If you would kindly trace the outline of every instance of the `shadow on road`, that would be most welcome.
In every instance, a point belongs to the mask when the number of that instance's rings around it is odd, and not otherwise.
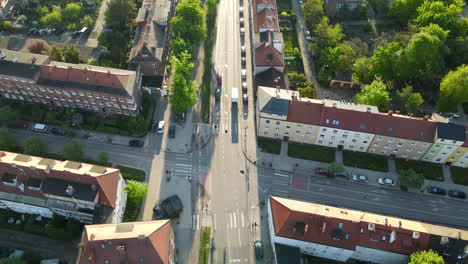
[[[232,103],[231,108],[231,141],[233,144],[237,144],[239,135],[238,134],[238,104],[236,103]]]

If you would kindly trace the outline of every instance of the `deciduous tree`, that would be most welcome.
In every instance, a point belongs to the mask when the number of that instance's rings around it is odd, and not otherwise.
[[[38,54],[42,54],[46,51],[48,47],[48,43],[45,41],[41,39],[36,39],[38,40],[33,40],[28,47],[28,50],[32,53]]]
[[[50,57],[51,60],[56,61],[60,61],[60,62],[64,61],[63,54],[63,50],[59,47],[56,45],[50,45],[49,47],[48,45],[47,53]]]
[[[394,20],[399,22],[402,25],[406,25],[409,20],[415,17],[417,8],[421,5],[424,0],[393,0],[395,1],[391,1],[391,3],[389,7],[389,14]]]
[[[410,188],[418,189],[422,186],[424,182],[424,178],[422,174],[416,173],[413,169],[410,169],[406,170],[399,170],[399,181],[400,185]]]
[[[431,250],[426,250],[428,251],[417,251],[411,254],[408,259],[408,264],[444,264],[445,262],[442,256],[439,255],[435,252]]]
[[[351,47],[354,51],[356,57],[367,57],[369,54],[369,49],[368,44],[359,38],[352,38],[352,39],[344,41],[343,40],[343,44]]]
[[[17,146],[16,136],[7,129],[5,128],[0,128],[0,149],[7,150],[12,150],[13,148]]]
[[[367,57],[363,57],[356,59],[352,67],[353,75],[353,80],[359,83],[366,84],[371,83],[374,78],[371,71],[369,61]]]
[[[190,42],[194,44],[198,44],[201,40],[205,39],[207,35],[207,31],[205,21],[205,10],[202,6],[200,0],[182,0],[177,3],[176,10],[177,15],[171,19],[171,28],[173,33],[175,37],[179,37],[184,38],[186,42]]]
[[[79,142],[75,141],[71,141],[67,143],[63,146],[63,148],[62,153],[65,159],[74,161],[78,161],[82,159],[83,153],[82,146]]]
[[[67,25],[67,29],[72,30],[76,29],[78,26],[80,22],[80,16],[82,7],[79,5],[75,3],[70,3],[65,6],[65,8],[61,11],[62,17],[62,21]]]
[[[63,22],[62,20],[62,16],[60,12],[61,11],[54,11],[50,13],[49,13],[41,18],[40,20],[41,24],[43,24],[49,27],[57,28],[61,26]]]
[[[17,114],[9,105],[5,105],[0,107],[0,124],[8,124],[13,121],[16,120],[17,116]]]
[[[337,45],[343,38],[345,36],[342,29],[341,25],[337,24],[335,26],[329,25],[329,19],[324,15],[317,26],[314,31],[314,36],[313,40],[311,44],[312,49],[316,51],[320,51],[327,47],[333,47]]]
[[[129,31],[133,26],[137,10],[136,8],[135,1],[131,0],[111,0],[108,5],[108,7],[105,13],[105,24],[115,31],[125,31],[125,32]]]
[[[345,169],[342,163],[339,163],[335,161],[331,163],[330,163],[328,168],[330,173],[333,175],[336,173],[343,172]]]
[[[425,0],[417,9],[417,15],[414,21],[421,27],[429,26],[431,24],[436,24],[445,29],[452,30],[456,29],[459,25],[460,14],[462,13],[464,4],[462,0],[437,1],[429,0]]]
[[[301,97],[312,98],[316,98],[316,91],[315,87],[314,82],[310,81],[306,81],[304,84],[304,86],[298,87],[297,90],[299,93]]]
[[[462,65],[455,70],[448,73],[442,80],[440,86],[440,96],[437,104],[437,108],[441,111],[447,112],[450,111],[456,111],[457,106],[461,103],[468,102],[468,65]]]
[[[24,147],[26,154],[32,155],[35,156],[41,156],[41,154],[47,153],[48,146],[47,145],[40,137],[36,136],[32,136],[32,137],[27,138],[24,143]]]
[[[304,4],[303,3],[302,11],[306,22],[308,27],[313,29],[316,25],[320,23],[321,20],[324,15],[323,2],[320,0],[306,0]]]
[[[420,93],[413,93],[413,87],[411,86],[406,86],[406,87],[396,93],[396,100],[400,110],[403,112],[408,113],[413,113],[417,112],[418,108],[424,101]]]
[[[372,105],[380,107],[387,107],[390,101],[389,92],[388,94],[387,88],[385,84],[379,81],[374,81],[369,85],[364,85],[360,93],[356,94],[355,98],[358,103],[363,104]]]
[[[102,164],[107,163],[109,162],[109,156],[107,152],[100,152],[98,156],[98,158],[99,162],[104,163]]]
[[[355,53],[353,49],[349,46],[344,44],[340,44],[334,47],[328,47],[323,50],[319,59],[319,65],[326,66],[328,71],[332,73],[338,71],[347,71],[351,70],[353,64],[355,59]]]
[[[82,59],[80,51],[76,46],[72,45],[67,45],[62,49],[64,61],[70,63],[81,63],[82,61]]]
[[[400,50],[400,46],[397,42],[392,42],[386,45],[378,47],[374,52],[373,56],[369,60],[371,72],[375,75],[380,76],[382,80],[393,80],[397,78],[398,67]]]
[[[146,196],[147,192],[147,184],[144,184],[137,181],[131,180],[127,180],[127,184],[124,188],[125,191],[128,195],[128,199],[129,199],[136,203],[140,203]]]
[[[179,114],[183,113],[186,110],[191,107],[197,102],[197,98],[198,84],[195,82],[190,80],[191,72],[193,65],[190,61],[190,55],[184,51],[180,56],[180,58],[173,56],[171,60],[171,64],[173,68],[173,82],[171,92],[169,96],[169,100],[172,106],[174,111]]]

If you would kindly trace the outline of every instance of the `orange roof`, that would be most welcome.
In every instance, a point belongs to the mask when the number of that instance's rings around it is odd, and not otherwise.
[[[283,54],[279,51],[272,45],[268,42],[265,42],[255,49],[255,64],[258,66],[284,66],[284,61]]]
[[[313,125],[319,125],[322,111],[323,103],[316,101],[317,100],[311,101],[305,101],[293,100],[289,106],[289,110],[287,118],[288,121],[306,124]]]

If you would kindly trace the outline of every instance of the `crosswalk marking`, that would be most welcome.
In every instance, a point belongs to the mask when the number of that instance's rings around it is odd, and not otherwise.
[[[242,227],[245,227],[244,219],[244,215],[242,211],[241,214],[241,219]]]
[[[200,228],[199,214],[198,216],[197,214],[197,230],[201,229]]]
[[[274,174],[277,176],[287,178],[289,178],[289,174],[285,174],[276,172]]]
[[[237,222],[236,218],[237,220],[235,213],[233,213],[233,216],[234,224],[233,228],[237,228]]]

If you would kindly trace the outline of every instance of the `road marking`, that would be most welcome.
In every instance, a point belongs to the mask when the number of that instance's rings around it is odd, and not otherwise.
[[[244,215],[242,211],[241,214],[241,219],[242,227],[245,227],[244,219]]]
[[[200,228],[200,225],[199,216],[197,213],[197,230],[201,229]]]
[[[190,164],[186,164],[178,163],[176,165],[178,166],[191,167],[193,166]]]
[[[237,226],[236,213],[233,213],[233,220],[234,224],[233,228],[237,228]]]
[[[236,229],[238,230],[238,236],[239,246],[243,245],[242,244],[241,240],[241,236],[240,229]]]
[[[275,172],[274,174],[277,176],[282,177],[289,178],[289,174],[284,174]]]
[[[192,216],[192,230],[195,230],[195,224],[196,218],[195,217],[197,216],[193,215]]]
[[[233,226],[233,222],[231,213],[227,214],[230,216],[228,216],[229,220],[229,224],[228,228],[231,228]]]
[[[216,214],[213,214],[213,230],[216,230]]]

